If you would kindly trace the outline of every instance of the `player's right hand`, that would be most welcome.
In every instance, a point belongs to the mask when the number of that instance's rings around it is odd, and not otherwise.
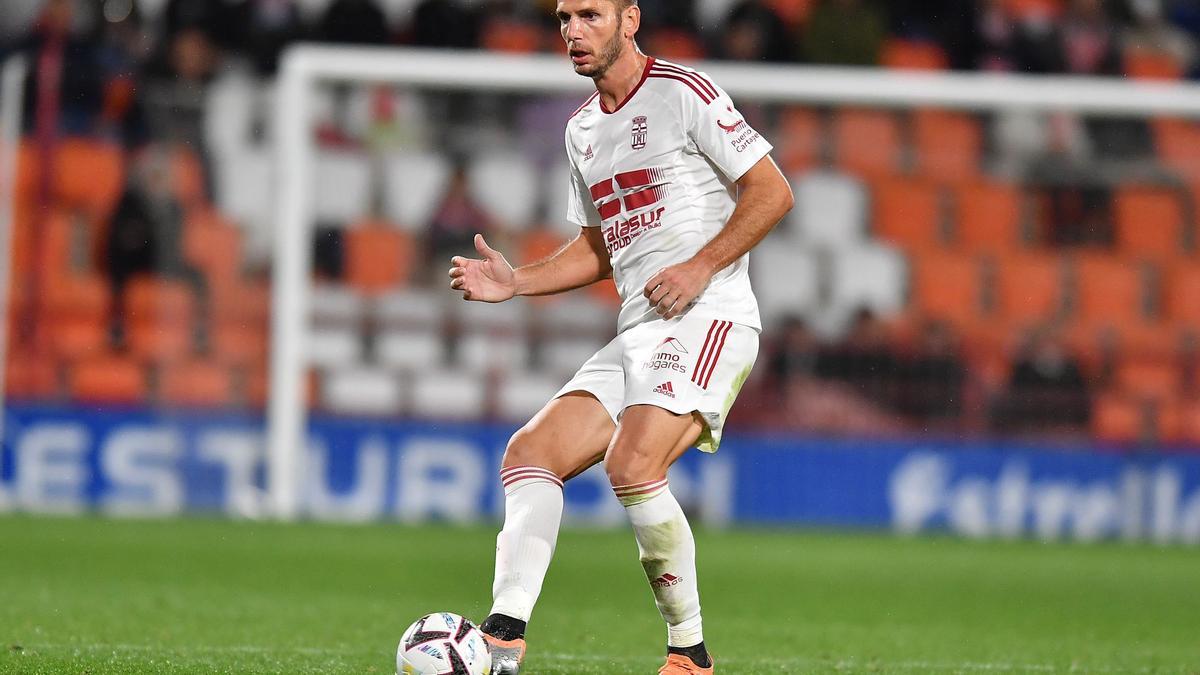
[[[506,261],[502,254],[488,246],[481,234],[476,234],[474,240],[475,247],[483,259],[472,259],[456,256],[451,259],[452,266],[449,271],[451,289],[462,291],[464,300],[491,302],[502,302],[515,296],[515,275],[513,267]]]

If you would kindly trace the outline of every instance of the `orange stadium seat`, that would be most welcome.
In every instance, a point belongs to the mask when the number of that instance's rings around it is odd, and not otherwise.
[[[888,68],[912,70],[944,70],[948,68],[948,59],[946,53],[937,44],[927,41],[892,38],[885,41],[881,51],[880,64]]]
[[[111,307],[111,295],[108,281],[98,275],[73,275],[48,278],[41,289],[42,311],[53,316],[81,316],[100,319],[107,318]]]
[[[931,109],[921,109],[914,112],[912,120],[918,174],[940,182],[959,183],[975,179],[979,176],[983,139],[983,134],[978,121],[971,114]]]
[[[1143,437],[1146,421],[1144,405],[1122,394],[1108,392],[1096,397],[1092,407],[1091,425],[1093,435],[1102,441],[1127,443],[1137,441]]]
[[[76,359],[101,352],[108,347],[109,335],[108,326],[111,308],[109,288],[105,280],[95,275],[83,276],[62,276],[45,279],[39,290],[41,305],[37,318],[38,322],[37,328],[38,340],[55,356],[68,359]]]
[[[482,31],[481,44],[486,49],[494,51],[520,53],[529,53],[538,51],[543,42],[543,34],[536,24],[524,21],[512,20],[505,18],[496,18],[487,22]]]
[[[1003,0],[1003,4],[1010,14],[1019,18],[1030,17],[1056,17],[1064,11],[1064,0]]]
[[[1200,399],[1192,399],[1182,403],[1180,411],[1180,432],[1181,440],[1194,444],[1200,445]]]
[[[19,400],[52,398],[58,394],[58,376],[53,362],[46,355],[23,351],[10,351],[5,371],[5,396]]]
[[[170,361],[184,358],[192,352],[194,324],[194,291],[185,282],[148,276],[142,276],[132,280],[126,290],[125,307],[127,341],[133,353],[140,358],[155,361]]]
[[[1177,80],[1182,79],[1185,73],[1184,65],[1173,55],[1167,52],[1143,49],[1129,49],[1124,56],[1124,69],[1126,74],[1135,79],[1148,80]]]
[[[410,234],[386,223],[375,221],[366,221],[350,227],[345,234],[346,280],[351,285],[367,293],[378,293],[406,285],[412,272],[416,257],[415,245]]]
[[[76,402],[93,403],[136,404],[145,401],[147,394],[147,386],[146,375],[141,365],[134,359],[110,354],[96,357],[78,363],[70,369],[69,379],[69,394]]]
[[[1021,211],[1020,192],[1015,185],[991,182],[964,186],[957,191],[957,216],[956,239],[959,249],[969,252],[1001,254],[1010,253],[1021,247]]]
[[[31,242],[32,246],[38,247],[34,252],[34,257],[39,263],[37,270],[41,284],[45,284],[57,277],[71,274],[75,261],[75,246],[77,229],[75,219],[60,209],[44,214],[44,221],[32,223],[35,228],[40,230],[40,241]]]
[[[203,272],[210,285],[219,286],[235,283],[240,275],[242,267],[242,235],[240,230],[213,209],[197,209],[189,213],[185,223],[183,247],[185,257]]]
[[[123,152],[118,145],[84,139],[66,139],[60,143],[55,158],[54,190],[56,198],[66,205],[82,209],[95,223],[104,222],[116,206],[125,183],[125,166]]]
[[[130,281],[125,290],[125,312],[128,320],[134,321],[172,322],[177,323],[190,322],[194,315],[194,291],[186,282],[170,279],[166,279],[148,275],[137,277]]]
[[[189,323],[174,321],[137,320],[127,323],[127,342],[132,354],[140,359],[153,362],[164,363],[178,361],[190,357],[193,351],[193,328]]]
[[[63,315],[59,316],[43,315],[39,331],[42,335],[41,341],[56,357],[72,360],[76,360],[103,353],[109,346],[109,327],[107,321],[99,317],[83,315]]]
[[[213,302],[212,317],[215,322],[233,322],[251,326],[265,327],[269,317],[271,302],[271,289],[268,284],[261,282],[240,281],[228,287],[215,288],[212,298]]]
[[[1186,438],[1186,411],[1183,401],[1173,398],[1156,402],[1154,406],[1156,434],[1156,438],[1159,442],[1172,444],[1180,442]]]
[[[1152,123],[1157,154],[1166,165],[1193,179],[1200,177],[1200,123],[1193,120],[1170,118],[1155,118]]]
[[[805,23],[817,3],[816,0],[768,0],[767,4],[785,23],[794,28]]]
[[[211,337],[213,352],[216,358],[222,362],[240,366],[265,364],[268,352],[268,335],[266,326],[251,326],[234,322],[219,322],[212,328]]]
[[[997,266],[997,303],[1000,316],[1006,321],[1016,324],[1028,324],[1045,321],[1053,317],[1061,310],[1064,300],[1062,265],[1056,256],[1031,254],[1007,256],[999,260]]]
[[[206,198],[206,190],[204,168],[199,155],[187,145],[177,144],[170,150],[170,168],[172,189],[176,197],[187,210],[205,206]]]
[[[943,242],[940,194],[936,186],[919,180],[903,178],[880,180],[874,186],[873,197],[874,234],[908,250],[923,250],[938,247]]]
[[[568,240],[548,226],[544,226],[533,230],[523,236],[520,245],[520,264],[530,264],[547,258],[561,248]]]
[[[189,407],[223,407],[231,405],[234,400],[234,378],[230,369],[218,364],[202,361],[188,361],[167,366],[161,371],[159,387],[159,399],[167,405]]]
[[[895,114],[889,111],[856,109],[848,109],[837,112],[834,117],[832,135],[834,141],[838,166],[850,172],[869,177],[892,174],[897,168],[901,144],[899,128]]]
[[[674,61],[693,61],[703,59],[707,54],[703,43],[692,31],[670,28],[661,28],[650,33],[649,40],[650,52],[661,58]]]
[[[1085,255],[1077,258],[1073,261],[1076,316],[1086,322],[1106,321],[1120,323],[1137,323],[1145,317],[1145,287],[1141,270],[1138,265],[1117,257],[1102,255]]]
[[[1171,190],[1150,187],[1128,186],[1119,189],[1115,197],[1115,212],[1116,238],[1121,251],[1131,256],[1159,260],[1179,256],[1183,249],[1184,211],[1177,193]]]
[[[788,174],[796,174],[814,167],[820,163],[822,158],[823,130],[820,114],[815,109],[804,107],[789,107],[781,114],[775,138],[771,139],[777,144],[775,154],[784,172]]]
[[[621,300],[614,283],[610,278],[588,286],[587,289],[593,298],[613,307],[619,307],[621,304]]]
[[[1191,262],[1178,264],[1166,274],[1165,296],[1166,314],[1172,319],[1195,326],[1200,326],[1200,263]]]
[[[950,321],[960,327],[977,322],[981,314],[982,275],[979,263],[970,256],[938,252],[929,252],[912,256],[911,289],[911,303],[921,315]]]
[[[1169,361],[1153,360],[1135,355],[1123,359],[1118,366],[1116,373],[1116,382],[1123,391],[1140,399],[1168,400],[1179,395],[1182,389],[1182,376],[1177,365]]]

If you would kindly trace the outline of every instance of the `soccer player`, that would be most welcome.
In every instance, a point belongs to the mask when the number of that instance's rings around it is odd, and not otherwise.
[[[549,295],[613,277],[622,299],[617,337],[587,361],[557,395],[508,442],[500,476],[505,490],[505,523],[498,536],[492,610],[483,624],[498,675],[517,674],[525,652],[525,630],[554,551],[563,508],[562,483],[602,460],[617,498],[626,508],[656,604],[667,625],[667,660],[659,674],[712,673],[714,667],[703,638],[693,535],[667,481],[667,469],[692,445],[710,453],[718,448],[726,415],[757,356],[760,319],[748,276],[748,253],[794,204],[791,189],[768,154],[772,146],[742,119],[730,98],[704,74],[641,54],[634,41],[641,18],[637,0],[559,0],[556,13],[574,70],[594,80],[597,91],[570,117],[565,138],[571,168],[568,219],[581,227],[579,235],[546,260],[515,269],[478,234],[474,243],[482,259],[452,258],[450,285],[470,301],[501,302],[518,295]]]

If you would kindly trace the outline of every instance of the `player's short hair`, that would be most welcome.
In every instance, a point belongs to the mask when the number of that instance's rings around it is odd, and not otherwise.
[[[619,14],[629,7],[638,5],[638,0],[612,0],[614,3]]]

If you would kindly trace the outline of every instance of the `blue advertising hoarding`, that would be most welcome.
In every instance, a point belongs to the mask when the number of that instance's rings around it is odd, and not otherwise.
[[[973,537],[1037,537],[1050,540],[1117,538],[1200,544],[1200,454],[1130,455],[1030,445],[909,440],[837,440],[750,434],[734,431],[714,457],[690,452],[671,473],[672,489],[695,519],[713,525],[741,523],[895,529],[901,532],[946,531]],[[90,511],[119,515],[172,515],[190,512],[219,512],[248,518],[262,514],[264,475],[263,426],[259,417],[12,406],[6,415],[5,443],[0,451],[0,510],[63,513]],[[308,518],[345,521],[399,520],[469,522],[498,519],[504,507],[497,474],[503,448],[514,427],[498,425],[320,418],[311,421],[303,497]],[[598,467],[567,484],[567,517],[575,524],[610,525],[624,523],[624,515]]]

